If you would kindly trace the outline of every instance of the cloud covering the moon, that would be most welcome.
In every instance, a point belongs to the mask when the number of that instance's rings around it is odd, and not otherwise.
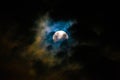
[[[52,20],[48,15],[45,15],[43,16],[36,21],[36,27],[37,25],[36,32],[35,41],[28,47],[27,48],[27,55],[28,55],[35,59],[39,59],[44,63],[49,65],[52,66],[59,64],[63,63],[62,62],[70,57],[72,53],[72,49],[71,48],[75,46],[75,40],[72,38],[71,33],[69,29],[69,28],[76,22],[72,20],[64,21],[65,20],[56,21]],[[69,39],[61,41],[55,42],[54,42],[52,38],[54,33],[59,30],[63,30],[64,31],[68,34],[69,38]]]

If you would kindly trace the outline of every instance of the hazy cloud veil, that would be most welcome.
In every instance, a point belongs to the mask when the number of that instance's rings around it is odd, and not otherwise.
[[[61,62],[71,56],[72,51],[71,49],[74,45],[75,44],[75,40],[72,38],[71,33],[69,30],[70,27],[74,25],[73,24],[76,22],[72,20],[65,21],[67,20],[65,20],[55,21],[51,19],[48,15],[46,15],[42,16],[40,19],[39,18],[36,22],[37,29],[35,30],[37,30],[34,43],[28,48],[28,51],[32,52],[32,54],[36,57],[34,58],[38,58],[45,63],[52,65],[60,64]],[[63,40],[56,42],[54,42],[52,38],[54,33],[57,31],[60,31],[58,30],[62,30],[64,31],[68,34],[69,38],[69,39],[65,40],[61,41]]]

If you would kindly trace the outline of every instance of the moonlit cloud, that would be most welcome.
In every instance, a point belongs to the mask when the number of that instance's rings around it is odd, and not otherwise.
[[[28,55],[32,55],[31,54],[37,59],[39,59],[44,63],[46,63],[52,65],[60,64],[61,62],[71,56],[72,51],[71,50],[72,47],[76,45],[73,44],[75,44],[75,40],[72,38],[71,33],[69,30],[70,26],[71,28],[75,22],[76,21],[71,20],[65,21],[63,20],[59,21],[55,21],[51,19],[48,15],[45,15],[43,16],[39,19],[36,21],[37,28],[35,29],[37,30],[34,43],[28,47],[28,53],[32,53]],[[56,31],[60,31],[58,30],[62,30],[64,31],[68,34],[69,38],[69,39],[63,41],[55,42],[53,40],[53,35]]]

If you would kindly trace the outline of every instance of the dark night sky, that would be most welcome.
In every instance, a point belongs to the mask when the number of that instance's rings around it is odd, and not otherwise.
[[[119,37],[119,32],[117,27],[115,27],[114,21],[115,13],[112,6],[104,4],[101,3],[103,2],[98,2],[94,3],[90,2],[75,1],[75,0],[71,1],[57,0],[50,0],[52,1],[46,0],[42,0],[38,2],[33,1],[19,2],[18,1],[14,2],[5,2],[5,1],[0,3],[0,57],[0,80],[36,80],[40,74],[42,78],[37,79],[40,80],[59,80],[57,75],[55,75],[56,74],[60,75],[64,73],[66,75],[64,75],[62,80],[119,80],[120,65],[119,64],[120,60]],[[56,68],[51,70],[53,70],[50,74],[54,75],[50,75],[48,74],[50,73],[45,73],[46,69],[47,69],[40,61],[36,61],[32,62],[33,66],[31,67],[31,63],[30,61],[25,59],[20,56],[22,49],[22,47],[27,46],[33,43],[34,39],[35,32],[32,32],[30,29],[34,27],[34,23],[37,18],[38,20],[38,16],[42,14],[45,14],[46,12],[50,12],[50,17],[51,15],[53,19],[57,20],[62,19],[66,20],[67,19],[75,19],[79,22],[71,27],[72,31],[73,30],[72,36],[80,43],[89,42],[93,45],[86,44],[88,45],[77,45],[77,46],[73,48],[74,52],[74,53],[70,59],[70,61],[73,61],[79,64],[83,63],[84,67],[82,70],[74,71],[61,71],[61,68]],[[33,71],[35,70],[36,71],[29,75],[29,71]],[[44,78],[44,77],[48,77],[49,78]]]

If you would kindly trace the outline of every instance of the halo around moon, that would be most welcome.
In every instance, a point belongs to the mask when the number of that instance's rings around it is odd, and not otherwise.
[[[60,40],[64,40],[69,38],[67,33],[65,31],[61,30],[60,31],[56,31],[53,36],[54,43],[55,42]]]

